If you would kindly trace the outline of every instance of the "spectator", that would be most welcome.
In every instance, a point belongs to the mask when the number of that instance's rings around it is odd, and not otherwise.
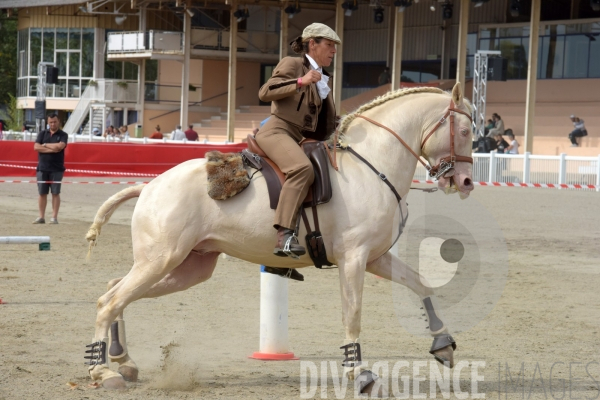
[[[115,135],[115,130],[114,126],[110,125],[105,131],[103,135],[103,137],[107,138],[108,137],[114,137]]]
[[[492,119],[488,119],[487,121],[487,125],[485,125],[484,130],[484,134],[487,135],[489,131],[489,130],[494,128],[494,121]]]
[[[386,67],[379,76],[378,79],[378,83],[380,86],[391,82],[391,76],[389,72],[389,68]]]
[[[163,139],[163,135],[161,132],[160,124],[155,127],[155,132],[148,138],[151,139]]]
[[[129,137],[128,129],[126,125],[122,125],[119,129],[117,134],[116,136],[122,139]]]
[[[95,127],[97,128],[93,128],[92,133],[95,136],[99,136],[101,135],[100,132],[99,128]]]
[[[193,130],[193,125],[189,125],[189,129],[184,132],[186,137],[188,141],[198,141],[198,134],[197,132]]]
[[[171,140],[182,140],[186,138],[186,137],[185,133],[181,130],[181,126],[179,125],[177,125],[175,130],[171,133]]]
[[[68,136],[65,132],[59,129],[59,120],[57,114],[53,114],[48,117],[49,129],[41,131],[38,135],[33,149],[38,153],[38,162],[36,176],[37,181],[49,181],[58,182],[62,181],[63,175],[65,170],[64,163],[64,150],[67,146]],[[39,197],[38,201],[39,213],[39,217],[32,223],[37,224],[45,224],[45,212],[47,204],[47,195],[51,189],[52,195],[52,217],[49,223],[54,224],[58,223],[57,217],[60,206],[60,195],[61,183],[38,183],[38,189]]]
[[[486,136],[488,137],[492,137],[492,138],[498,135],[499,134],[504,134],[505,129],[503,120],[501,118],[497,113],[492,114],[492,118],[494,122],[494,128],[490,129],[489,130]]]
[[[505,152],[508,154],[519,154],[518,150],[519,148],[519,144],[515,139],[514,134],[510,131],[507,135],[509,139],[510,142],[508,147],[506,148]]]
[[[574,115],[571,115],[570,118],[575,128],[568,136],[571,142],[571,147],[578,147],[577,138],[587,136],[587,131],[584,124],[584,120],[579,118]]]
[[[505,150],[509,147],[509,143],[505,140],[504,140],[503,136],[499,134],[495,137],[497,145],[497,153],[505,153]]]

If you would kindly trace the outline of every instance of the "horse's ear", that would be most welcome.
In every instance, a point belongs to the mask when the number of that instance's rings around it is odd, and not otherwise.
[[[452,99],[456,107],[460,107],[462,104],[463,100],[463,96],[462,87],[460,83],[461,82],[456,82],[456,83],[453,88],[452,93]]]

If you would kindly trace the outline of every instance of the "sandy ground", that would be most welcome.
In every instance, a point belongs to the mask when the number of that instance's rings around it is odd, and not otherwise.
[[[119,185],[64,185],[59,225],[31,225],[37,210],[37,196],[34,184],[0,184],[0,236],[50,235],[52,251],[38,251],[36,245],[0,245],[0,296],[6,304],[0,305],[0,399],[97,399],[273,398],[299,398],[306,392],[301,385],[301,371],[310,361],[321,369],[321,361],[334,361],[339,368],[342,357],[339,347],[344,337],[337,270],[321,271],[314,268],[302,269],[307,281],[289,283],[289,336],[292,350],[301,361],[263,362],[247,358],[259,345],[259,298],[260,280],[257,266],[235,259],[220,259],[212,279],[183,293],[136,302],[126,309],[127,333],[130,353],[140,367],[140,380],[121,393],[92,388],[83,361],[84,346],[93,338],[96,299],[105,292],[106,281],[126,274],[132,262],[129,222],[135,201],[125,204],[105,227],[91,262],[84,261],[88,247],[83,237],[97,209],[105,199],[125,186]],[[454,336],[458,343],[457,361],[485,361],[485,367],[479,369],[478,392],[488,398],[587,399],[599,398],[600,366],[599,226],[600,202],[597,192],[477,187],[472,196],[496,219],[506,240],[509,264],[507,284],[501,297],[489,315],[473,328]],[[396,285],[370,275],[366,276],[361,337],[363,359],[388,363],[390,372],[397,361],[405,360],[413,366],[432,359],[428,353],[431,339],[409,334],[396,317],[392,298]],[[428,367],[409,380],[410,398],[443,397],[441,392],[430,394]],[[467,398],[473,398],[471,374],[474,368],[467,367],[455,374],[452,399],[465,390]],[[321,384],[313,395],[317,398],[337,398],[330,373],[326,389]],[[410,193],[409,204],[418,202],[423,193]],[[344,397],[354,398],[351,387]],[[413,376],[411,367],[402,374]]]

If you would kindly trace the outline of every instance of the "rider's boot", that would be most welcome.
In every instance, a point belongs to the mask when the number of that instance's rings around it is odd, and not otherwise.
[[[263,270],[264,272],[274,274],[286,278],[299,281],[304,281],[304,276],[295,269],[289,268],[281,268],[265,266]]]
[[[277,243],[274,252],[275,255],[283,257],[289,256],[293,258],[297,258],[302,255],[306,254],[305,248],[300,245],[294,231],[290,229],[282,227],[279,227],[277,233]]]

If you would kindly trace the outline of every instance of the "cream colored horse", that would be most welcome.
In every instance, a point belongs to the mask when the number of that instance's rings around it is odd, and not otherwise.
[[[123,201],[140,196],[132,217],[132,236],[134,264],[127,276],[109,282],[109,291],[98,299],[94,340],[96,344],[91,350],[92,362],[88,372],[94,380],[100,380],[107,389],[125,387],[124,376],[128,381],[137,379],[138,368],[127,352],[122,314],[126,306],[139,299],[157,297],[187,289],[210,278],[216,265],[218,255],[223,253],[257,264],[289,268],[299,268],[313,265],[307,254],[298,260],[273,256],[272,251],[277,232],[272,228],[273,211],[269,207],[267,186],[259,173],[248,188],[236,196],[224,201],[214,201],[207,195],[205,161],[200,158],[183,163],[164,173],[148,184],[125,189],[108,199],[99,209],[87,236],[91,246],[95,244],[101,228]],[[329,260],[339,267],[345,343],[357,343],[361,328],[361,306],[365,272],[369,272],[409,287],[422,299],[433,298],[433,291],[415,271],[388,251],[398,231],[398,201],[391,191],[374,172],[350,153],[337,151],[339,171],[331,170],[333,197],[329,203],[319,206],[320,226]],[[342,121],[343,140],[385,175],[404,199],[409,191],[417,160],[391,133],[356,116],[361,114],[387,126],[399,134],[413,151],[422,156],[432,165],[450,154],[450,121],[442,123],[421,151],[421,142],[446,112],[452,98],[456,108],[470,115],[470,106],[465,103],[458,84],[451,94],[430,87],[391,92],[362,107]],[[471,163],[457,162],[452,179],[440,177],[439,186],[449,192],[459,191],[462,197],[468,196],[473,187],[471,179]],[[454,150],[457,155],[471,156],[472,133],[469,118],[457,113],[454,122]],[[447,345],[433,354],[438,359],[452,364],[452,346]],[[118,346],[108,350],[109,327],[113,336],[119,334]],[[448,331],[443,323],[430,333],[435,337]],[[119,363],[119,373],[109,370],[108,359]],[[351,379],[362,371],[345,368]],[[306,234],[301,227],[300,238]]]

